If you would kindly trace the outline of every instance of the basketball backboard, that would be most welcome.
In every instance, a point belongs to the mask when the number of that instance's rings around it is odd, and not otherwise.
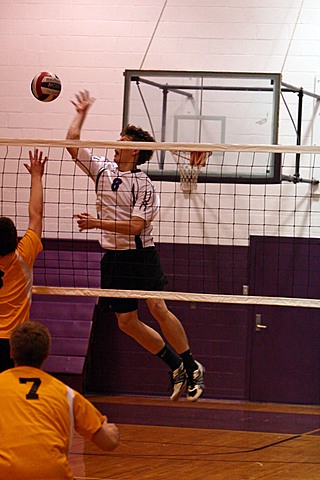
[[[126,70],[124,74],[125,78],[124,95],[123,126],[129,123],[138,125],[152,133],[158,142],[198,143],[214,144],[273,145],[278,144],[279,108],[281,85],[281,74],[268,73],[195,72],[187,71]],[[269,153],[237,152],[214,152],[209,159],[204,174],[200,174],[199,181],[213,182],[260,183],[279,183],[281,156]],[[148,167],[148,174],[154,179],[159,178],[170,181],[179,181],[176,166],[169,152],[158,151]]]

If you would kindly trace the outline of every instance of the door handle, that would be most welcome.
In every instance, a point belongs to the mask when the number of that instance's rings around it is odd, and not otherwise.
[[[258,332],[259,332],[263,329],[267,329],[267,326],[262,324],[262,315],[260,314],[256,314],[255,317],[255,331]]]

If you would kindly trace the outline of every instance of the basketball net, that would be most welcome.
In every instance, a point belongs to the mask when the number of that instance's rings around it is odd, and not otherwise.
[[[181,188],[184,193],[190,193],[197,189],[198,179],[200,171],[202,167],[206,166],[207,160],[212,153],[213,152],[206,152],[196,151],[190,152],[170,151],[178,167],[180,176],[180,184]]]

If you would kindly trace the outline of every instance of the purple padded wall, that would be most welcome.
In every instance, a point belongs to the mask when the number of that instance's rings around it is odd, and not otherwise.
[[[167,302],[168,306],[182,322],[186,330],[194,356],[206,366],[206,398],[216,398],[245,399],[248,394],[248,348],[250,344],[251,320],[251,306],[180,302]],[[90,352],[86,380],[86,388],[87,392],[118,394],[168,395],[170,385],[168,369],[158,358],[147,352],[134,341],[118,329],[113,313],[102,314],[98,312],[93,324]],[[161,244],[159,248],[162,264],[169,282],[166,290],[214,293],[242,293],[242,286],[248,282],[248,248],[242,247],[200,246]],[[153,319],[143,301],[140,301],[139,314],[141,319],[158,330],[158,325]]]
[[[100,315],[98,311],[92,324],[95,298],[81,297],[56,297],[33,295],[32,318],[42,321],[49,327],[53,338],[52,352],[46,364],[47,370],[62,375],[81,376],[86,362],[86,391],[99,393],[125,394],[168,395],[169,389],[168,369],[158,358],[148,353],[134,341],[119,330],[113,314]],[[228,294],[241,294],[243,284],[250,285],[250,293],[254,295],[294,296],[319,298],[318,266],[320,261],[319,240],[252,237],[250,247],[161,244],[159,248],[162,264],[168,278],[167,290]],[[254,376],[250,370],[253,361],[254,327],[254,306],[181,302],[168,302],[168,306],[181,320],[186,330],[194,356],[206,366],[206,398],[249,399]],[[98,287],[100,282],[100,259],[103,252],[97,243],[62,240],[45,242],[45,254],[41,254],[37,260],[34,271],[34,285]],[[140,310],[140,318],[158,330],[158,325],[151,317],[143,301]],[[256,253],[254,249],[257,242],[263,242],[263,249]],[[291,336],[300,340],[299,332],[292,330]],[[89,356],[85,357],[89,345]]]
[[[45,370],[51,373],[70,375],[82,375],[88,348],[93,313],[96,297],[83,297],[40,295],[33,295],[31,310],[31,319],[40,321],[49,328],[52,338],[52,344],[51,353],[44,366]],[[95,242],[78,242],[66,240],[44,240],[44,250],[37,259],[34,268],[34,285],[41,285],[65,287],[85,287],[98,288],[100,283],[100,269],[101,247]]]
[[[248,307],[205,304],[190,304],[186,302],[168,302],[169,307],[182,321],[189,337],[191,346],[196,357],[205,364],[207,372],[207,397],[243,399],[248,389],[246,377],[246,357],[248,322]],[[143,393],[153,395],[166,395],[169,381],[167,369],[160,360],[145,351],[131,339],[119,331],[113,314],[108,314],[106,318],[95,320],[86,378],[87,390],[108,393]],[[160,244],[159,250],[164,270],[168,278],[167,290],[213,293],[241,293],[243,284],[247,282],[248,248],[194,245]],[[93,313],[96,299],[88,297],[43,296],[33,295],[32,318],[41,321],[49,327],[52,337],[52,347],[51,354],[45,365],[46,370],[55,374],[72,375],[82,375],[87,353]],[[100,259],[103,251],[96,242],[78,242],[66,240],[47,240],[44,244],[44,253],[39,255],[34,270],[34,285],[78,287],[100,287]],[[140,310],[141,318],[158,329],[142,300]]]

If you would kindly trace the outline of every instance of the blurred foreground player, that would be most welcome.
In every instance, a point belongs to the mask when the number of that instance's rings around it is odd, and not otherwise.
[[[17,327],[12,333],[10,339],[10,348],[15,367],[0,374],[0,430],[1,434],[0,453],[0,480],[69,480],[74,479],[67,457],[71,445],[73,429],[103,450],[113,450],[119,445],[119,429],[113,424],[108,423],[105,417],[87,400],[80,394],[42,370],[41,366],[48,355],[50,347],[50,335],[48,329],[38,322],[28,321]]]

